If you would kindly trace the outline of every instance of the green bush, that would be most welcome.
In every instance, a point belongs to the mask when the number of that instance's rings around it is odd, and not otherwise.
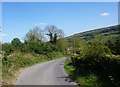
[[[79,72],[82,72],[82,69],[85,74],[86,72],[95,73],[97,76],[98,77],[101,78],[101,76],[99,77],[100,73],[98,72],[102,72],[102,74],[106,77],[104,77],[106,81],[105,85],[106,84],[108,84],[108,82],[109,82],[115,86],[116,86],[120,85],[120,56],[118,55],[112,55],[111,50],[114,50],[115,52],[119,52],[118,48],[116,47],[120,47],[118,45],[119,41],[118,38],[119,40],[118,36],[114,36],[115,42],[113,41],[113,37],[100,35],[94,37],[88,42],[81,41],[81,43],[78,49],[80,50],[75,52],[77,53],[75,53],[71,56],[72,64],[75,68],[74,72],[75,71],[77,70],[75,69],[80,69]],[[106,42],[110,40],[114,42],[109,42],[109,45],[114,48],[111,48],[109,47],[107,42],[107,45]],[[113,80],[109,80],[112,79],[108,76],[111,76],[115,79]],[[112,43],[113,45],[111,46],[110,44]],[[110,39],[111,37],[112,39],[112,40]],[[78,79],[77,77],[76,79]]]
[[[63,56],[62,53],[58,52],[53,52],[49,53],[46,55],[37,54],[33,53],[25,53],[19,52],[16,52],[12,53],[12,54],[8,56],[4,56],[2,59],[2,71],[3,75],[2,73],[3,78],[3,82],[6,82],[6,80],[9,80],[14,77],[14,73],[17,73],[15,72],[20,70],[19,69],[31,66],[37,63],[39,63],[47,61],[54,59],[55,59],[59,58]],[[48,55],[50,56],[47,56]]]
[[[2,51],[6,52],[5,53],[5,55],[8,55],[14,51],[13,46],[9,43],[6,43],[2,44]]]
[[[109,47],[113,54],[118,55],[120,55],[120,35],[110,35],[112,36],[108,36],[107,40],[108,38],[106,45]]]

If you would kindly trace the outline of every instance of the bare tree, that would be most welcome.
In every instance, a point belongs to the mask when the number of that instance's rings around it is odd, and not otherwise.
[[[64,33],[63,33],[62,29],[58,29],[56,26],[52,25],[47,25],[44,30],[45,30],[45,34],[48,35],[51,43],[56,43],[57,39],[61,39],[60,38],[64,37]]]
[[[43,41],[44,38],[43,33],[40,27],[38,26],[34,27],[33,29],[29,30],[30,31],[26,34],[25,38],[25,41]]]

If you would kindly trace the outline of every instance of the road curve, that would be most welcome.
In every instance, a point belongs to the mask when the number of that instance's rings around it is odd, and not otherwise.
[[[67,75],[68,74],[65,74],[64,70],[63,65],[66,59],[67,58],[62,58],[60,59],[51,61],[40,64],[37,64],[24,70],[18,77],[15,83],[15,85],[75,85],[73,86],[78,85],[70,79]]]

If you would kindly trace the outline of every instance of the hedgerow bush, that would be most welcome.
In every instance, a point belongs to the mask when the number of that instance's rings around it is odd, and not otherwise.
[[[5,82],[9,80],[15,76],[13,75],[17,72],[15,71],[18,71],[22,68],[28,67],[34,65],[34,64],[43,62],[48,61],[50,60],[59,58],[63,56],[62,53],[56,52],[52,52],[49,56],[49,57],[45,55],[32,53],[27,53],[17,52],[15,53],[14,51],[14,53],[8,56],[4,56],[2,59],[2,71],[3,75],[2,73],[3,81],[4,82]]]
[[[81,44],[80,48],[79,53],[73,53],[71,57],[71,58],[73,65],[73,66],[77,67],[78,70],[78,68],[83,69],[83,67],[85,71],[88,70],[92,71],[93,72],[97,70],[101,70],[99,71],[106,73],[106,75],[109,79],[109,76],[112,76],[114,79],[115,85],[117,82],[120,86],[120,73],[119,75],[120,71],[120,55],[113,55],[111,51],[111,48],[110,50],[107,44],[106,46],[106,44],[108,40],[108,38],[106,38],[106,37],[102,35],[97,35],[99,36],[96,36],[89,41],[89,43],[85,42],[88,44],[83,43],[85,44]]]

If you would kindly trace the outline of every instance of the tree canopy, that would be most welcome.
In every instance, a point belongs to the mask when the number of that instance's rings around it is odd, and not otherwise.
[[[16,47],[22,44],[21,43],[21,42],[19,38],[14,38],[11,42],[12,45]]]
[[[43,33],[40,27],[38,26],[34,27],[33,29],[29,30],[30,31],[26,34],[25,38],[25,41],[43,41],[44,38]]]
[[[51,43],[56,43],[58,39],[62,38],[64,35],[63,31],[61,30],[63,29],[58,29],[56,26],[52,25],[47,25],[44,30],[46,35],[49,37]]]

